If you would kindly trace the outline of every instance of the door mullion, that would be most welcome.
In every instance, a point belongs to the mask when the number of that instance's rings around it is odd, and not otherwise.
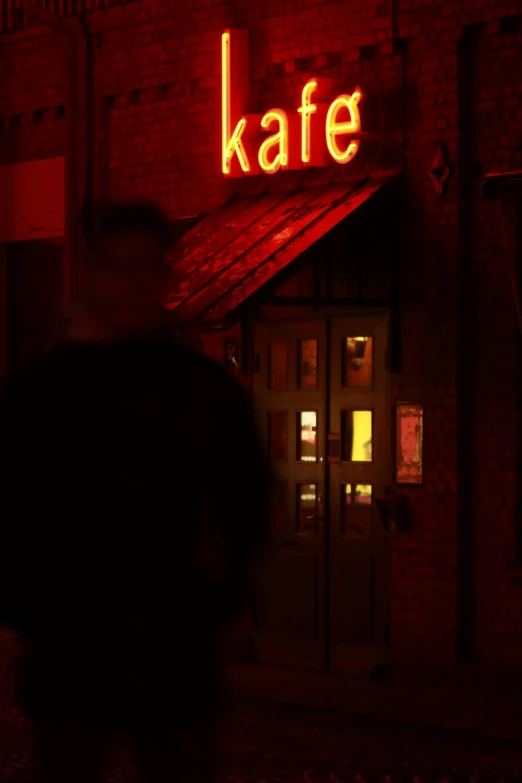
[[[383,570],[376,545],[376,516],[375,495],[380,492],[387,464],[386,411],[386,320],[379,317],[339,318],[332,319],[331,340],[330,417],[329,430],[340,434],[342,448],[341,461],[329,466],[330,477],[329,486],[331,509],[329,524],[332,549],[330,558],[331,580],[331,660],[336,671],[352,671],[359,666],[372,668],[379,664],[376,644],[383,636],[377,626],[381,621],[381,611],[376,602],[376,574]],[[371,425],[368,416],[367,411],[372,411]]]

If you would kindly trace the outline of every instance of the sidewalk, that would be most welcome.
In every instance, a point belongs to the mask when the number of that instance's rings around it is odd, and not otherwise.
[[[266,701],[335,709],[366,720],[387,722],[407,727],[413,727],[505,742],[522,744],[522,680],[500,679],[480,671],[459,672],[454,670],[441,678],[441,673],[428,679],[397,682],[373,683],[368,681],[348,680],[322,674],[261,666],[240,665],[229,668],[229,680],[233,691],[237,696]]]
[[[506,675],[500,677],[490,672],[473,669],[454,669],[378,683],[368,681],[343,679],[318,673],[256,665],[234,665],[228,669],[228,678],[233,694],[241,698],[274,703],[333,709],[365,721],[389,723],[399,726],[420,728],[436,732],[494,740],[522,746],[522,678]],[[15,635],[0,629],[0,704],[13,704],[13,679],[12,668],[19,650]]]

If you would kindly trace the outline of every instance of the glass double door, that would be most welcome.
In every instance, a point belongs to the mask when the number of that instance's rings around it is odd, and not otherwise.
[[[387,538],[377,512],[375,498],[384,492],[388,471],[387,318],[385,314],[258,323],[256,329],[255,405],[266,447],[277,481],[272,507],[270,552],[263,569],[263,603],[256,630],[257,657],[260,662],[347,673],[363,673],[385,662],[388,618],[388,580],[389,572]]]

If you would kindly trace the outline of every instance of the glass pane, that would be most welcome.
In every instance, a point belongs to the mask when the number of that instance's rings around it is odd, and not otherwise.
[[[276,391],[287,391],[288,365],[288,353],[287,342],[271,342],[269,348],[269,373],[268,384],[270,389]]]
[[[317,412],[313,411],[305,411],[297,414],[297,436],[298,440],[297,447],[297,460],[305,462],[317,462]]]
[[[299,388],[304,389],[313,390],[317,389],[318,377],[317,357],[318,345],[318,340],[304,340],[299,342]]]
[[[267,414],[268,448],[269,460],[277,462],[282,461],[286,461],[287,457],[287,411],[272,411]]]
[[[372,411],[367,410],[365,411],[341,411],[341,456],[343,461],[360,462],[372,462]]]
[[[313,484],[299,484],[297,487],[297,503],[296,526],[296,531],[302,533],[307,533],[311,534],[316,532],[317,511],[317,485]]]
[[[348,337],[343,339],[343,380],[342,384],[344,388],[361,388],[373,386],[373,337]]]
[[[341,500],[341,534],[354,537],[369,537],[372,532],[372,486],[361,484],[344,484],[341,488],[342,495]]]

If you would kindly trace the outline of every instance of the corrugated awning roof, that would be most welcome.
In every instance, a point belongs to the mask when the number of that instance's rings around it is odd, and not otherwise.
[[[209,216],[183,239],[184,252],[175,269],[176,282],[166,302],[168,308],[174,312],[176,319],[185,322],[221,322],[273,277],[286,267],[334,227],[343,221],[393,178],[391,174],[378,177],[370,177],[348,184],[335,184],[297,189],[289,193],[270,193],[255,197],[235,199]]]

